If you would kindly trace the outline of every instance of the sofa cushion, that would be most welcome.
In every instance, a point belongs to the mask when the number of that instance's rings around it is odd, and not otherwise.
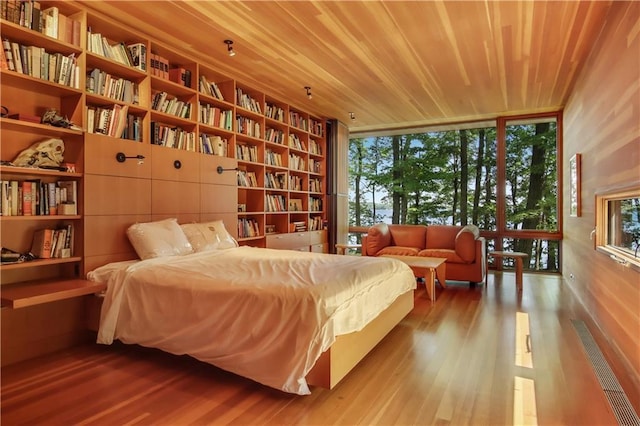
[[[422,225],[403,225],[395,224],[388,228],[391,234],[391,241],[390,245],[408,247],[415,247],[420,249],[425,248],[425,240],[427,229],[427,227]]]
[[[379,251],[385,247],[391,245],[391,236],[388,225],[384,223],[380,223],[370,227],[368,230],[366,241],[366,252],[375,257]]]
[[[473,225],[465,225],[458,233],[455,238],[455,250],[458,256],[467,263],[472,263],[475,259],[476,251],[475,242],[479,235],[479,230],[477,226]]]
[[[430,225],[427,227],[425,248],[430,249],[444,249],[455,250],[455,240],[458,233],[462,228],[461,226],[443,225]]]
[[[430,257],[445,258],[447,263],[466,263],[454,250],[448,249],[424,249],[419,252],[417,256],[426,257]]]
[[[387,255],[413,256],[417,256],[420,250],[420,249],[414,247],[394,246],[387,246],[375,254],[376,256]]]

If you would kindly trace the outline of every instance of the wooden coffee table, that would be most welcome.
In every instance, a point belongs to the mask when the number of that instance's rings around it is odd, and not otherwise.
[[[515,268],[516,288],[518,292],[522,292],[523,274],[523,259],[527,258],[529,254],[521,252],[501,251],[490,251],[487,255],[487,260],[486,271],[488,271],[489,257],[500,258],[511,258],[515,259]],[[488,281],[488,272],[485,278],[485,286]]]
[[[409,266],[417,277],[423,277],[425,280],[425,285],[429,296],[432,301],[436,301],[435,288],[435,281],[436,277],[442,287],[446,289],[446,269],[445,258],[440,258],[416,256],[382,255],[382,257],[385,257],[397,259],[403,262]]]

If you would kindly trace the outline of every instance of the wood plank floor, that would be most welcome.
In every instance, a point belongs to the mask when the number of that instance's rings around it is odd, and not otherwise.
[[[416,308],[332,391],[315,388],[310,396],[297,396],[270,389],[185,356],[180,357],[149,349],[119,344],[109,346],[89,345],[3,368],[1,390],[1,425],[188,425],[192,424],[415,425],[497,425],[520,424],[560,425],[613,425],[617,423],[571,324],[572,319],[584,319],[608,359],[612,355],[558,276],[525,273],[524,293],[517,298],[513,273],[491,273],[488,286],[449,285],[447,289],[439,289],[436,303],[429,301],[423,286],[415,292]],[[618,363],[611,366],[638,411],[640,393],[629,377],[624,377]],[[530,342],[526,342],[526,323],[515,321],[518,316],[529,321]],[[531,348],[532,368],[520,361],[529,355],[526,348]]]

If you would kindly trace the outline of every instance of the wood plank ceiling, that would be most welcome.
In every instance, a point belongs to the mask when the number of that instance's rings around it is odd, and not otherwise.
[[[210,64],[232,78],[300,108],[328,118],[336,118],[348,125],[353,134],[464,121],[489,119],[501,115],[557,110],[563,107],[611,8],[618,7],[618,2],[602,1],[160,1],[81,1],[84,5],[109,15],[119,21]],[[237,56],[227,55],[224,39],[232,39]],[[313,99],[307,99],[304,86],[311,86]],[[356,119],[350,120],[349,112],[354,112]]]

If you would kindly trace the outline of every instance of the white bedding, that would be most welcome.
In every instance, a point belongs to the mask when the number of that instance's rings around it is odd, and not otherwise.
[[[402,294],[415,288],[415,278],[409,267],[399,261],[387,258],[346,256],[246,247],[105,265],[89,273],[89,279],[108,283],[102,310],[97,343],[111,344],[114,339],[160,349],[175,354],[188,354],[198,359],[272,387],[296,394],[309,394],[305,377],[321,354],[331,346],[336,336],[360,330]]]

